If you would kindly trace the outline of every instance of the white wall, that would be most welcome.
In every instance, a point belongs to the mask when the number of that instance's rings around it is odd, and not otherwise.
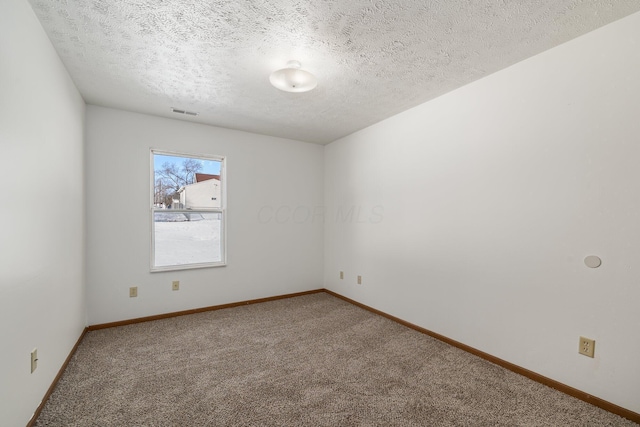
[[[83,144],[84,103],[26,0],[3,0],[0,4],[0,176],[3,204],[0,208],[0,422],[3,426],[24,426],[29,420],[85,326],[84,281],[83,256],[84,249]],[[38,347],[38,369],[30,374],[30,351]]]
[[[93,106],[87,106],[87,293],[89,325],[321,288],[323,271],[323,225],[321,219],[304,213],[323,204],[323,147],[317,145]],[[149,148],[197,154],[227,156],[227,266],[223,267],[171,272],[149,273],[150,245],[150,167]],[[138,286],[138,298],[129,298],[129,286]],[[172,280],[181,280],[180,291],[171,291]],[[124,195],[127,199],[124,209],[119,201]],[[297,216],[286,215],[298,207]]]
[[[329,214],[325,234],[325,286],[346,296],[629,409],[640,413],[640,308],[640,77],[640,14],[636,14],[328,145],[325,154],[325,199]],[[577,355],[579,335],[596,339],[596,359]],[[599,255],[604,261],[599,269],[588,269],[583,262],[585,255]],[[362,286],[354,284],[357,274],[364,276]],[[338,280],[338,271],[345,270],[345,280]]]

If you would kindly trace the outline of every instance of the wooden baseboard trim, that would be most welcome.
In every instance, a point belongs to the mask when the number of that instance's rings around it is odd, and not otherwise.
[[[88,326],[88,331],[90,331],[121,326],[139,323],[193,314],[247,305],[267,302],[318,293],[324,292],[324,289],[313,290],[270,297],[256,299],[199,308],[150,316],[119,321]]]
[[[68,356],[63,363],[52,383],[47,391],[44,396],[41,402],[35,411],[32,417],[28,422],[27,427],[33,427],[45,405],[48,400],[55,389],[57,384],[67,367],[70,361],[84,337],[88,331],[88,327],[85,327],[82,332],[80,336],[71,350]]]
[[[583,401],[630,420],[636,423],[640,424],[640,414],[614,404],[539,374],[479,350],[444,336],[363,304],[324,288],[324,292],[371,312],[396,322],[402,325],[427,335],[479,357],[504,368]]]

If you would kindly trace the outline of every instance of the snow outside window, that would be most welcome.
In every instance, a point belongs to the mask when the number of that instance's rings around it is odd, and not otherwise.
[[[220,266],[225,265],[225,157],[195,155],[167,152],[151,149],[151,271],[161,271]]]

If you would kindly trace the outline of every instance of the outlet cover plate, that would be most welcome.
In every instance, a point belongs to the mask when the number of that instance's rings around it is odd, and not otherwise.
[[[33,373],[37,368],[38,357],[37,356],[37,348],[34,348],[31,353],[31,373]]]
[[[137,287],[130,287],[129,290],[129,296],[132,297],[137,297]]]
[[[178,291],[180,286],[180,281],[172,281],[172,290],[174,291]]]
[[[579,344],[579,353],[588,357],[594,358],[595,344],[595,340],[583,337],[580,337]]]

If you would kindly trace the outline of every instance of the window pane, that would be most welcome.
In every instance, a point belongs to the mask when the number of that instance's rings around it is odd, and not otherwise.
[[[155,232],[154,241],[155,267],[178,265],[222,262],[221,245],[222,214],[213,212],[190,212],[184,213],[165,210],[154,214],[154,222]]]
[[[224,211],[224,156],[197,156],[164,152],[151,149],[152,176],[151,189],[151,212],[154,229],[152,240],[152,261],[151,270],[167,270],[225,265],[225,252],[223,219]]]
[[[195,209],[222,208],[221,179],[221,168],[222,162],[218,160],[154,153],[153,157],[154,173],[154,180],[152,184],[154,188],[153,199],[154,208]]]

